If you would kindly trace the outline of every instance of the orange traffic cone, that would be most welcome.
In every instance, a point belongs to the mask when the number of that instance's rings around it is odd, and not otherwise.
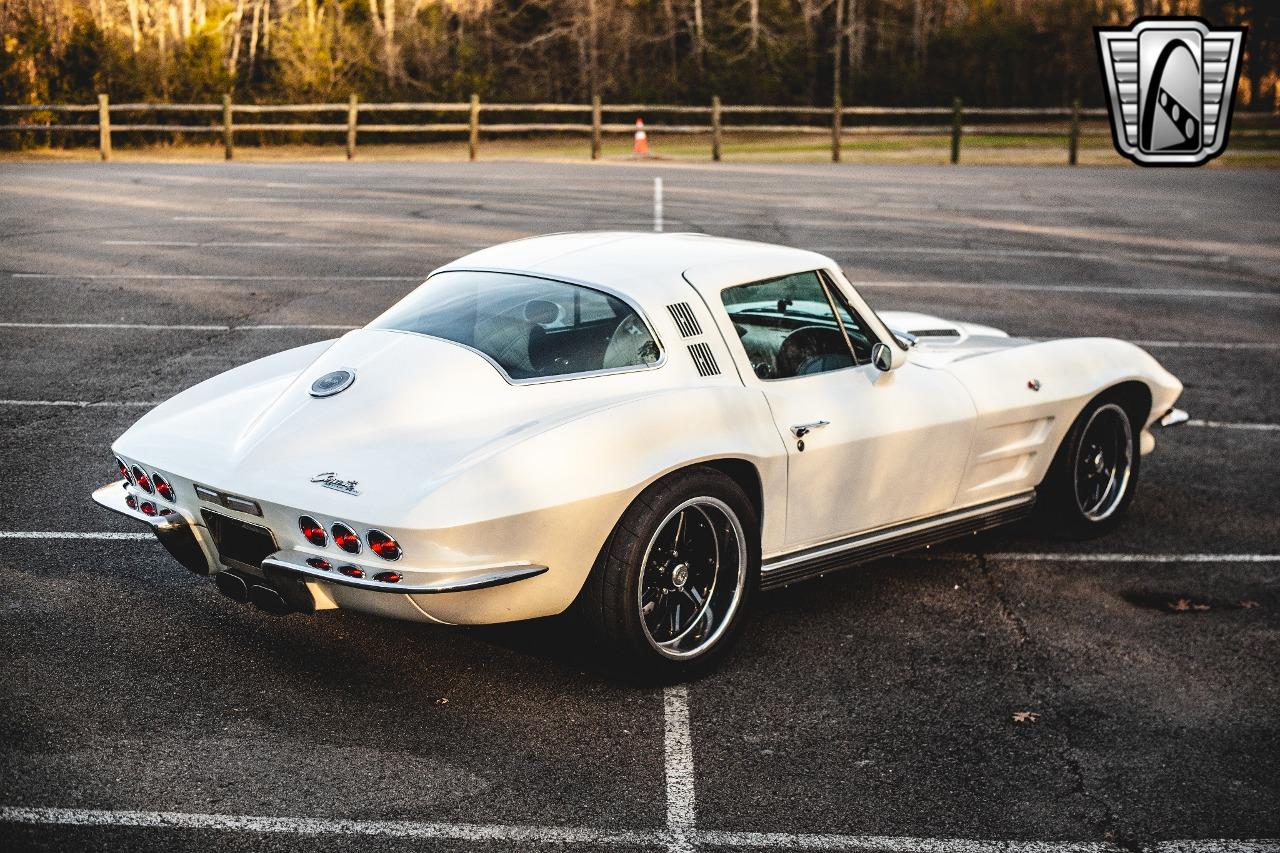
[[[634,136],[633,159],[647,158],[650,156],[647,136],[642,118],[638,117],[636,120],[636,127]]]

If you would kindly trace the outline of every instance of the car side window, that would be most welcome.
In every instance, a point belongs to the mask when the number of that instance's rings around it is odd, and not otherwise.
[[[839,292],[817,270],[724,289],[721,298],[756,375],[765,380],[783,379],[843,369],[869,361],[873,341],[866,328]]]

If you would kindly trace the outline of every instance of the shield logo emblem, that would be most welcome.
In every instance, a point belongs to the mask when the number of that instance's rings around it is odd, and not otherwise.
[[[1199,18],[1143,18],[1126,27],[1099,27],[1094,29],[1109,107],[1113,140],[1117,151],[1140,165],[1200,166],[1225,150],[1238,79],[1240,54],[1247,28],[1213,28]]]

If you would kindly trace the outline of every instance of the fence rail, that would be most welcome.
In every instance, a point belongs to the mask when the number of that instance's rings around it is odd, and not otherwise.
[[[221,104],[110,103],[107,95],[99,95],[98,104],[0,105],[0,113],[96,113],[97,123],[55,122],[46,118],[41,124],[0,123],[0,132],[98,132],[101,159],[110,160],[113,134],[140,132],[207,133],[222,134],[226,159],[233,159],[236,132],[296,132],[345,134],[347,159],[355,158],[358,134],[396,134],[467,133],[470,159],[476,160],[482,135],[552,132],[588,135],[592,160],[600,157],[603,134],[631,133],[636,125],[604,121],[605,114],[630,113],[668,116],[675,121],[645,125],[646,131],[667,134],[710,134],[710,159],[720,161],[724,132],[765,134],[831,134],[831,160],[839,162],[843,137],[894,135],[951,137],[951,163],[958,163],[963,136],[1020,135],[1038,137],[1067,137],[1067,163],[1076,164],[1082,119],[1107,119],[1106,109],[1082,109],[1078,101],[1063,108],[965,107],[959,98],[949,107],[883,107],[834,105],[827,107],[756,105],[723,105],[717,96],[708,106],[660,104],[605,104],[598,98],[587,104],[521,103],[482,103],[474,94],[469,102],[363,102],[353,94],[346,103],[284,104],[235,104],[228,94]],[[411,123],[361,122],[362,114],[403,113],[465,113],[468,121]],[[158,116],[167,113],[220,113],[220,121],[201,124],[136,123],[143,113]],[[588,121],[480,122],[483,114],[582,114]],[[235,122],[236,115],[259,116],[283,114],[290,119],[305,114],[345,113],[345,121]],[[1060,127],[1033,127],[966,123],[967,118],[1002,118],[1016,121],[1063,122]],[[724,117],[795,117],[798,123],[725,123]],[[948,123],[909,124],[869,123],[871,119],[914,120],[948,118]],[[133,113],[135,123],[114,123],[112,114]],[[706,123],[686,123],[691,116],[706,117]],[[1245,131],[1243,135],[1270,135],[1270,131]],[[823,124],[811,123],[814,118],[826,118]]]

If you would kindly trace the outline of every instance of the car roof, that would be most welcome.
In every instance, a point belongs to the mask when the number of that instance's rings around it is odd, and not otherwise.
[[[829,258],[813,252],[771,244],[691,233],[612,232],[563,233],[520,239],[480,250],[443,266],[437,272],[452,269],[487,269],[520,272],[607,287],[650,308],[687,293],[687,281],[709,298],[726,285],[751,282],[802,271],[836,266]]]

